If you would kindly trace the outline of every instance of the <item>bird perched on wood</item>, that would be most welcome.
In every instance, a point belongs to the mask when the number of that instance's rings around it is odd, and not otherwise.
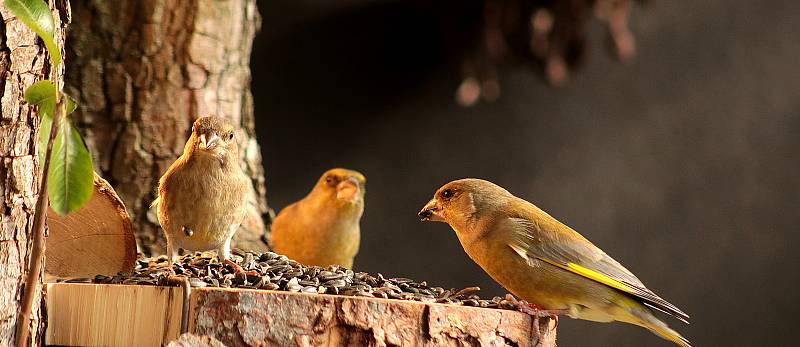
[[[680,346],[690,346],[690,342],[653,315],[653,309],[661,311],[687,323],[688,315],[647,289],[636,276],[581,235],[529,202],[515,196],[503,188],[485,180],[475,179],[462,179],[448,183],[436,191],[435,195],[418,214],[423,221],[442,221],[448,223],[455,231],[466,253],[496,281],[516,296],[533,303],[543,310],[537,313],[566,315],[573,318],[601,322],[620,321],[639,325]]]
[[[244,218],[250,181],[240,167],[234,127],[220,117],[212,116],[205,116],[197,119],[193,125],[191,135],[186,144],[182,155],[173,163],[159,180],[158,197],[153,203],[158,209],[158,220],[165,234],[167,245],[167,255],[172,264],[176,261],[178,248],[196,251],[217,250],[219,258],[229,263],[237,270],[242,269],[231,261],[231,240]]]
[[[324,173],[307,196],[283,209],[273,221],[271,231],[271,243],[275,251],[304,264],[322,266],[335,264],[350,268],[359,249],[360,237],[360,228],[359,223],[364,209],[365,177],[357,171],[335,168]]]

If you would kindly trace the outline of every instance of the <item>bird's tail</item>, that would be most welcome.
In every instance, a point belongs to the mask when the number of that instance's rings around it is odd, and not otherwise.
[[[682,347],[691,347],[691,343],[677,332],[673,330],[665,323],[657,318],[649,308],[637,303],[638,305],[632,307],[628,307],[628,312],[632,315],[630,323],[632,323],[646,328],[657,335]]]

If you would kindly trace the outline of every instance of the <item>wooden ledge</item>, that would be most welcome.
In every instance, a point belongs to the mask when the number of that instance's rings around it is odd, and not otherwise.
[[[228,346],[346,346],[359,345],[382,346],[392,345],[409,346],[514,346],[546,347],[555,346],[555,321],[547,318],[536,321],[526,314],[514,311],[374,298],[245,289],[207,288],[193,288],[191,292],[188,331],[193,334],[212,336]],[[147,286],[56,283],[47,285],[47,306],[49,321],[45,343],[61,345],[164,345],[179,337],[183,296],[180,288]]]

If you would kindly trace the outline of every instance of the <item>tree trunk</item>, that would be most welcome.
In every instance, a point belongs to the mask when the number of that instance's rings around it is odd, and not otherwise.
[[[51,76],[50,66],[44,45],[31,30],[13,16],[5,6],[5,1],[0,0],[0,13],[3,22],[0,29],[0,115],[0,199],[3,205],[0,214],[0,346],[10,346],[15,344],[15,328],[20,311],[23,297],[25,272],[30,266],[30,258],[34,210],[37,198],[40,164],[37,158],[39,118],[34,109],[24,101],[24,90],[35,82],[44,79],[56,79],[63,75],[63,68],[58,72],[59,76]],[[63,47],[65,33],[64,28],[69,21],[69,8],[65,0],[50,1],[55,21],[55,41]],[[37,295],[31,318],[31,345],[40,345],[44,328],[41,305],[41,295]]]
[[[263,215],[268,212],[260,150],[255,138],[249,64],[252,41],[261,21],[254,0],[217,1],[211,0],[172,1],[164,0],[130,0],[108,1],[73,0],[74,23],[71,28],[68,48],[67,92],[78,97],[80,106],[75,116],[103,177],[111,183],[126,205],[133,220],[139,249],[148,255],[164,253],[164,239],[154,211],[149,209],[159,178],[182,151],[193,121],[200,115],[213,114],[225,117],[243,130],[239,134],[241,165],[253,181],[247,218],[234,239],[234,247],[265,251]]]

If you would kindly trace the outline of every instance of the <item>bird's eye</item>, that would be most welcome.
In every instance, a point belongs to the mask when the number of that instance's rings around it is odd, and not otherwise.
[[[445,189],[441,194],[442,198],[443,198],[446,200],[451,198],[454,196],[455,192],[453,189]]]
[[[228,136],[228,141],[232,140],[234,136],[233,132],[232,134],[231,132]]]
[[[332,176],[328,176],[325,178],[325,182],[330,185],[334,182],[334,178]]]

